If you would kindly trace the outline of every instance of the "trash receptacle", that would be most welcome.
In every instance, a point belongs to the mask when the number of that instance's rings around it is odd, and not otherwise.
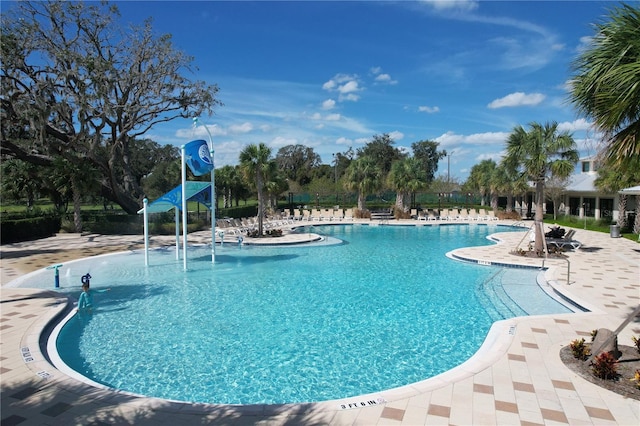
[[[610,224],[610,237],[613,238],[619,238],[621,237],[620,232],[620,226],[616,224],[612,224],[611,226]]]

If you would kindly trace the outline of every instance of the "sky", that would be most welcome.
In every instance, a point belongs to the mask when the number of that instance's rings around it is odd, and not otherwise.
[[[297,144],[312,147],[325,164],[331,164],[334,153],[361,148],[376,135],[388,133],[398,147],[410,152],[413,141],[433,140],[450,154],[440,162],[437,175],[447,175],[465,181],[473,165],[485,159],[501,160],[508,135],[515,126],[557,121],[560,129],[572,132],[583,156],[595,155],[597,135],[586,118],[579,116],[567,99],[572,62],[594,34],[593,23],[602,22],[616,3],[597,1],[458,1],[138,1],[115,2],[125,22],[139,23],[151,16],[155,32],[172,34],[174,46],[192,56],[198,71],[188,77],[219,85],[221,105],[211,117],[200,117],[198,123],[207,125],[213,137],[216,167],[237,164],[240,151],[249,144],[266,143],[275,155],[282,146]],[[204,126],[194,128],[192,120],[178,120],[154,127],[148,136],[159,143],[179,146],[195,138],[207,138]]]

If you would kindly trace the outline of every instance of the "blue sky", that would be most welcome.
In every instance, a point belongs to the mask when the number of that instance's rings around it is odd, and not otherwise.
[[[452,176],[464,181],[473,165],[489,157],[499,162],[506,138],[514,126],[537,122],[557,121],[562,129],[572,131],[583,156],[595,154],[595,135],[586,119],[579,116],[567,101],[567,85],[570,75],[570,63],[593,35],[593,23],[602,21],[614,3],[593,1],[468,1],[415,1],[375,2],[365,1],[272,1],[117,2],[124,21],[139,22],[152,15],[155,32],[172,34],[175,47],[193,56],[199,71],[191,77],[220,85],[219,99],[225,104],[210,117],[200,117],[200,123],[207,124],[213,136],[216,152],[216,167],[237,163],[240,150],[247,144],[265,142],[276,153],[280,147],[296,143],[312,147],[328,165],[333,153],[360,148],[376,134],[389,133],[399,147],[409,148],[414,141],[435,140],[452,155],[448,160],[441,161],[438,174],[446,174],[449,161]],[[148,135],[158,142],[179,145],[206,135],[204,128],[193,129],[192,122],[184,120],[156,126]]]

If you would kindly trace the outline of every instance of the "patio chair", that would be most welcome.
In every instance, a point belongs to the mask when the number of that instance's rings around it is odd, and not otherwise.
[[[568,248],[575,250],[580,248],[582,245],[582,243],[572,238],[576,232],[575,230],[569,230],[564,237],[560,238],[546,238],[547,247],[554,246],[561,250]]]
[[[353,221],[354,219],[353,212],[353,208],[349,208],[351,209],[346,209],[344,212],[344,218],[345,220],[349,220]]]

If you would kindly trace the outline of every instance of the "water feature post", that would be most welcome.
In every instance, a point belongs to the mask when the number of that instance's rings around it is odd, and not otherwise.
[[[183,234],[183,268],[186,272],[187,268],[187,210],[186,187],[186,176],[185,145],[181,145],[181,162],[182,184],[182,195],[182,216],[183,224],[182,222]]]
[[[175,209],[175,242],[176,260],[180,260],[180,225],[179,210],[177,206]]]
[[[55,288],[59,288],[60,287],[59,280],[59,268],[63,266],[63,264],[55,264],[57,265],[52,265],[46,268],[47,269],[54,269],[54,286]]]
[[[211,210],[211,259],[212,263],[215,263],[215,229],[216,217],[215,212],[217,205],[215,194],[215,174],[214,151],[212,136],[207,126],[203,125],[207,133],[209,138],[209,142],[208,147],[211,160]],[[197,126],[199,118],[197,117],[193,117],[194,126]]]
[[[145,260],[145,266],[149,266],[149,245],[148,222],[148,199],[145,197],[143,200],[143,204],[144,232],[144,240]]]

